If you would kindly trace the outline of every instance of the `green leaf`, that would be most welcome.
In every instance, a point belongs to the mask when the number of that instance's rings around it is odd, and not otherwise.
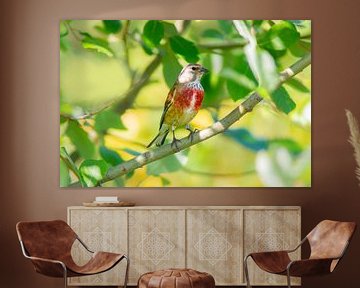
[[[265,20],[253,20],[253,26],[257,28],[259,28],[262,24],[264,21]]]
[[[69,32],[63,20],[62,22],[61,20],[60,25],[60,36],[61,38],[69,34]]]
[[[174,52],[183,56],[187,62],[197,62],[199,59],[198,54],[200,53],[193,42],[186,39],[181,36],[177,35],[170,37],[170,45],[172,49]]]
[[[279,88],[271,93],[271,98],[275,104],[277,108],[287,114],[288,114],[293,110],[295,109],[296,105],[296,104],[292,99],[284,87],[279,87]]]
[[[112,110],[104,110],[96,115],[94,119],[95,119],[95,123],[94,127],[97,132],[100,133],[106,133],[107,130],[111,128],[118,129],[126,129],[126,128],[122,122],[119,115],[115,112]]]
[[[71,182],[69,171],[68,167],[67,166],[61,158],[60,160],[60,187],[67,187]]]
[[[250,79],[246,77],[246,76],[226,67],[222,73],[222,77],[227,78],[226,86],[229,93],[231,97],[234,101],[236,101],[245,97],[252,91],[256,88],[256,84]]]
[[[240,129],[231,129],[226,131],[224,135],[228,136],[245,147],[253,151],[258,151],[262,150],[267,149],[269,145],[269,141],[265,139],[261,138],[256,138],[258,137],[253,136],[249,130],[242,128],[238,128]]]
[[[114,166],[118,165],[123,162],[123,160],[117,152],[108,148],[104,146],[100,146],[99,151],[100,155],[106,162],[112,166]]]
[[[226,35],[227,35],[234,31],[234,28],[231,20],[219,20],[217,21],[220,28],[224,33]]]
[[[274,90],[277,86],[279,82],[279,76],[278,74],[276,65],[274,60],[270,53],[265,50],[261,49],[258,48],[256,52],[256,65],[259,78],[259,82],[260,86],[264,87],[266,90],[270,92]]]
[[[307,40],[301,40],[289,47],[289,52],[290,50],[291,54],[297,57],[302,57],[310,52],[311,52],[311,41]]]
[[[271,27],[269,31],[258,41],[260,46],[269,50],[281,51],[285,50],[298,41],[300,37],[300,35],[296,28],[294,24],[288,21],[281,21]]]
[[[87,159],[89,160],[84,160],[81,164],[79,170],[88,188],[89,187],[93,187],[97,185],[99,181],[100,180],[104,177],[107,171],[108,167],[107,163],[103,160],[97,160]]]
[[[81,32],[82,35],[85,36],[82,40],[82,44],[83,48],[93,50],[101,54],[103,54],[109,57],[113,57],[114,56],[114,52],[112,50],[109,46],[108,42],[104,40],[99,38],[95,38],[90,35],[90,34],[85,32]]]
[[[164,36],[167,37],[171,37],[178,34],[178,32],[174,24],[163,21],[162,22],[164,29]]]
[[[122,150],[129,154],[133,156],[139,156],[141,153],[132,149],[128,148],[125,148]]]
[[[246,58],[243,53],[240,55],[235,55],[235,57],[231,57],[228,66],[232,65],[234,67],[230,68],[230,67],[223,69],[220,75],[226,79],[227,79],[226,84],[227,89],[232,99],[236,101],[245,97],[252,91],[256,89],[257,85],[257,82],[250,68]]]
[[[117,33],[121,30],[122,26],[122,24],[120,20],[104,20],[102,21],[104,28],[104,32],[107,34],[113,34]]]
[[[86,184],[83,179],[78,169],[73,161],[69,155],[64,147],[60,147],[60,157],[63,162],[68,168],[70,170],[76,175],[80,182],[84,186],[86,186]],[[60,171],[60,175],[61,177],[61,173]]]
[[[162,70],[165,81],[168,87],[171,88],[174,84],[179,74],[182,69],[182,67],[179,63],[175,55],[172,50],[168,47],[165,49],[165,53],[163,57],[162,64]]]
[[[236,20],[235,23],[240,35],[248,41],[248,44],[244,48],[244,52],[248,61],[250,67],[254,75],[258,80],[260,87],[265,89],[270,92],[274,90],[277,86],[279,81],[279,77],[277,72],[277,68],[274,60],[270,53],[267,51],[258,47],[257,44],[257,40],[250,30],[246,21]]]
[[[300,154],[303,150],[301,146],[295,141],[291,139],[288,139],[284,138],[282,139],[277,139],[269,140],[269,142],[272,146],[276,146],[275,145],[284,147],[290,152],[295,155],[296,155]]]
[[[310,92],[310,89],[304,85],[301,81],[295,78],[291,78],[286,81],[285,84],[299,91],[299,92],[308,93]]]
[[[169,186],[171,183],[167,178],[160,176],[160,177],[162,184],[163,187]]]
[[[176,154],[170,155],[166,157],[153,162],[147,165],[147,174],[150,175],[159,176],[163,173],[169,173],[177,171],[181,169],[187,163],[189,150],[186,151],[182,151]]]
[[[224,37],[224,35],[219,31],[215,29],[209,29],[205,30],[202,34],[202,37],[207,38],[223,39]]]
[[[130,179],[135,173],[134,169],[133,171],[131,171],[125,175],[126,180],[127,179]]]
[[[95,147],[88,137],[88,134],[81,128],[79,123],[76,121],[70,120],[67,127],[66,134],[77,149],[81,157],[85,159],[93,157],[93,156],[95,152]]]
[[[143,40],[147,43],[145,44],[150,44],[154,46],[158,46],[159,45],[161,40],[164,36],[164,27],[162,22],[158,20],[149,20],[145,25],[143,31]]]

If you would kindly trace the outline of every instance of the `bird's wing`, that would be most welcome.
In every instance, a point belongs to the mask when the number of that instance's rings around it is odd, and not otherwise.
[[[173,86],[170,90],[167,97],[164,105],[164,109],[161,117],[159,130],[160,130],[163,124],[165,117],[166,114],[169,109],[172,105],[173,104],[176,92],[176,85],[173,85]]]

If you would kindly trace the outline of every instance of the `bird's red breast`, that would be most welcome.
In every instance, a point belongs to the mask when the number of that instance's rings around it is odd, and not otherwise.
[[[174,104],[177,108],[184,109],[193,109],[197,112],[200,108],[203,100],[204,95],[204,91],[202,89],[190,88],[183,88],[175,95]]]
[[[172,104],[167,111],[164,116],[164,123],[169,125],[173,125],[177,127],[189,123],[195,116],[199,110],[201,106],[204,96],[204,90],[194,87],[186,87],[185,85],[182,87],[178,87],[175,91],[175,95],[173,95],[173,99]]]

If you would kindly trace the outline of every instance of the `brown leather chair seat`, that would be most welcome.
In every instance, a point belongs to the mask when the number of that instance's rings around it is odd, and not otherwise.
[[[146,273],[141,276],[138,281],[138,288],[184,288],[188,287],[195,288],[211,288],[215,287],[215,281],[212,275],[204,272],[200,272],[195,270],[189,269],[165,269],[167,270],[162,270],[151,272]]]

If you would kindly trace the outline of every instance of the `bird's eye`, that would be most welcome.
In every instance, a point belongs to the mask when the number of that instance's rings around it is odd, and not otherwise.
[[[194,67],[190,68],[194,71],[196,70],[196,67]]]

